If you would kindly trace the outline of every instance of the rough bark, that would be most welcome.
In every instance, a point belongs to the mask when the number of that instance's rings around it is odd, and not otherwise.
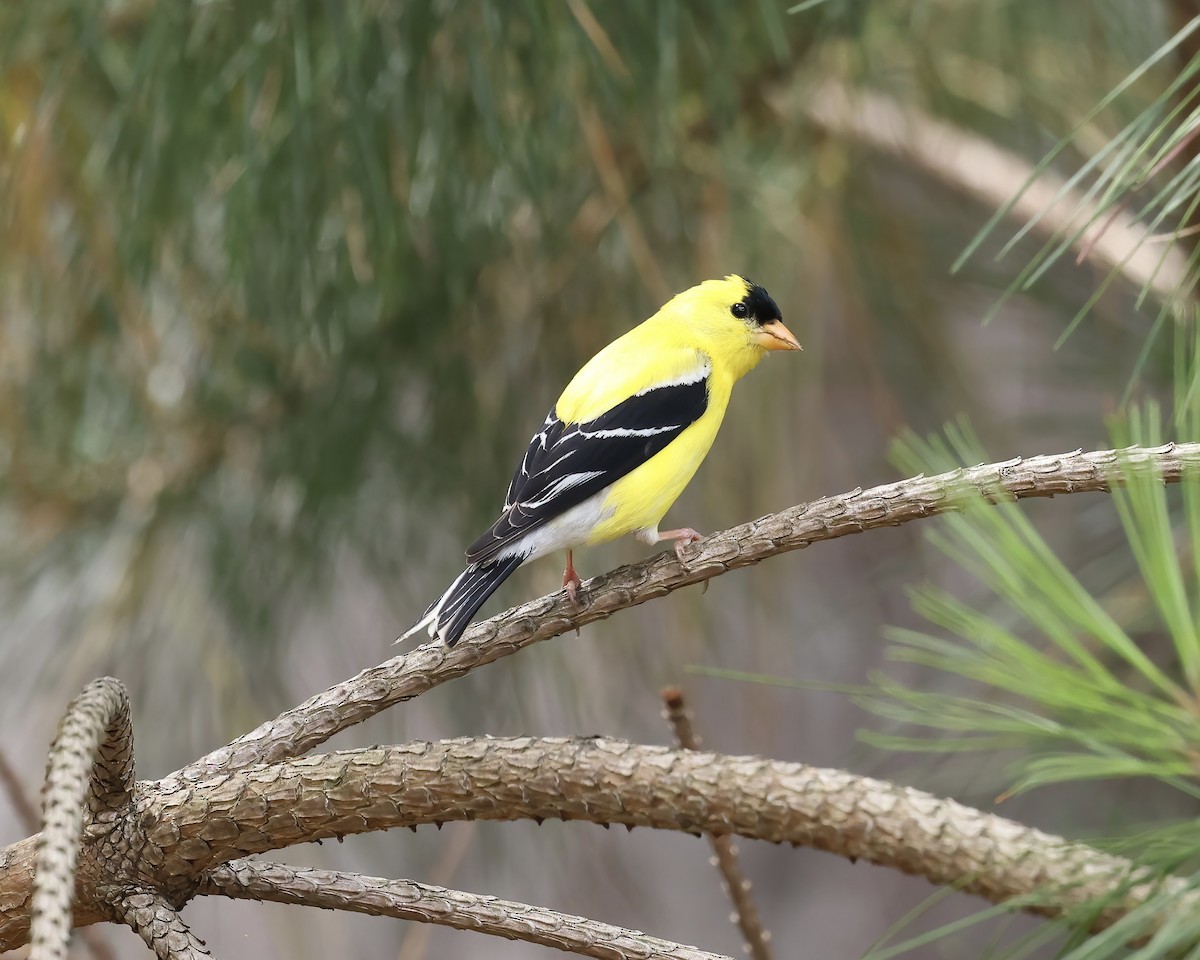
[[[65,960],[68,949],[79,844],[85,828],[97,836],[124,814],[129,804],[133,778],[133,744],[128,700],[123,685],[110,677],[93,681],[68,707],[50,752],[43,798],[43,830],[36,846],[36,870],[30,890],[32,917],[32,960]]]
[[[282,864],[235,861],[209,873],[197,893],[349,911],[441,925],[552,947],[581,956],[607,960],[731,960],[725,956],[649,936],[633,930],[553,911],[543,907],[403,880],[393,880],[319,869],[301,869]]]
[[[672,550],[584,582],[577,608],[560,591],[518,606],[469,628],[457,647],[430,644],[362,671],[180,770],[172,778],[189,783],[213,774],[298,756],[394,704],[417,697],[432,688],[524,648],[680,589],[818,542],[929,517],[957,508],[970,496],[1002,494],[1016,499],[1108,490],[1122,460],[1133,468],[1158,472],[1165,482],[1178,482],[1185,469],[1200,469],[1200,443],[1124,450],[1079,451],[985,464],[928,477],[922,476],[815,500],[706,537],[687,549],[685,562],[680,562]]]
[[[1128,861],[923,792],[844,772],[751,757],[734,757],[597,739],[479,738],[340,752],[222,774],[189,786],[143,783],[135,796],[138,849],[125,853],[117,880],[134,888],[152,885],[176,905],[193,895],[202,872],[237,858],[314,840],[454,820],[566,819],[743,837],[808,846],[918,874],[998,902],[1038,894],[1025,907],[1053,915],[1132,886],[1108,905],[1100,922],[1111,922],[1150,893]],[[11,884],[32,850],[18,843],[0,858],[10,868],[0,874],[0,950],[24,943],[28,922],[28,898]],[[80,910],[76,922],[103,918]]]
[[[180,951],[202,949],[169,914],[195,895],[209,871],[242,856],[327,837],[458,819],[562,818],[791,842],[893,867],[1002,902],[1018,898],[1021,907],[1055,915],[1104,897],[1097,924],[1110,923],[1157,889],[1127,861],[927,794],[840,772],[753,758],[738,758],[597,740],[484,739],[412,744],[291,760],[341,730],[472,669],[535,643],[677,589],[809,544],[945,512],[980,498],[1017,498],[1109,489],[1124,470],[1152,472],[1168,483],[1200,468],[1200,444],[1041,456],[920,477],[803,504],[707,538],[688,549],[683,563],[668,553],[588,582],[579,610],[552,594],[473,627],[456,649],[430,644],[337,685],[162,781],[138,784],[129,801],[133,762],[125,705],[112,706],[110,681],[80,697],[99,713],[84,738],[60,738],[71,799],[85,825],[74,880],[76,925],[130,915],[130,895],[152,894],[143,928],[157,945],[178,933]],[[0,850],[0,950],[18,946],[29,938],[34,862],[41,838],[35,836]],[[97,760],[81,789],[80,758]],[[1169,879],[1159,885],[1179,894],[1181,881]]]
[[[114,906],[112,919],[124,923],[137,932],[160,960],[193,960],[211,956],[204,943],[190,931],[173,905],[154,892],[131,892],[120,897]]]

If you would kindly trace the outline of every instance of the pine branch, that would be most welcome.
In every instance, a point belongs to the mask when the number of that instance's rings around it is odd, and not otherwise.
[[[733,919],[743,937],[745,950],[753,960],[773,960],[773,952],[770,943],[772,934],[764,928],[756,905],[750,894],[752,886],[741,869],[737,848],[729,836],[709,834],[707,838],[714,854],[712,862],[719,872],[733,909]],[[701,742],[694,729],[691,712],[686,703],[682,690],[677,687],[667,687],[660,692],[665,706],[664,716],[671,726],[678,746],[686,750],[698,750]]]
[[[43,797],[43,829],[36,846],[36,872],[30,888],[32,956],[38,960],[66,960],[77,864],[84,827],[107,813],[122,813],[130,805],[133,780],[133,748],[128,699],[123,685],[112,678],[104,678],[91,682],[68,707],[50,751]]]
[[[344,682],[160,782],[139,784],[131,799],[132,757],[126,711],[104,708],[104,730],[88,719],[86,736],[70,738],[89,758],[97,748],[76,885],[75,924],[111,917],[114,892],[151,891],[178,906],[194,895],[203,871],[242,856],[326,837],[457,819],[581,819],[805,844],[915,873],[1000,901],[1037,895],[1020,906],[1052,915],[1107,896],[1098,924],[1110,923],[1157,889],[1131,863],[929,795],[844,773],[757,759],[672,751],[599,740],[471,740],[357,751],[283,762],[381,710],[521,648],[677,589],[812,543],[959,509],[966,502],[1109,490],[1124,474],[1151,473],[1170,483],[1200,467],[1200,443],[1018,459],[914,478],[804,504],[709,537],[690,548],[685,563],[668,553],[588,582],[581,610],[553,594],[474,626],[456,649],[427,645]],[[36,850],[50,841],[35,836],[0,850],[0,950],[28,940]],[[98,681],[95,706],[103,706],[116,681]],[[71,796],[83,802],[77,776],[71,778]]]
[[[112,919],[130,926],[153,951],[159,960],[197,960],[211,956],[203,941],[193,934],[173,905],[155,892],[136,891],[119,896],[112,907]]]
[[[680,589],[815,543],[936,515],[960,507],[965,490],[975,497],[1002,494],[1019,499],[1108,490],[1122,457],[1134,470],[1154,470],[1167,482],[1178,482],[1186,468],[1200,469],[1200,443],[1123,450],[1080,451],[986,464],[927,477],[922,476],[812,501],[712,535],[689,547],[687,563],[679,563],[673,550],[584,582],[579,608],[574,607],[561,591],[521,605],[469,628],[462,641],[452,649],[434,642],[366,670],[334,686],[177,772],[170,779],[182,785],[219,772],[300,756],[340,732],[388,708],[524,648]]]
[[[16,771],[12,766],[4,752],[0,749],[0,783],[7,794],[21,826],[31,833],[36,832],[40,822],[40,816],[36,807],[28,795]],[[80,931],[82,941],[95,960],[115,960],[114,954],[99,930],[87,928]]]
[[[724,956],[647,935],[640,932],[523,903],[404,880],[392,880],[329,870],[296,868],[284,864],[234,861],[207,874],[197,893],[347,911],[434,924],[552,947],[582,956],[606,960],[626,956],[655,960],[730,960]]]
[[[19,777],[4,752],[0,749],[0,783],[8,797],[20,825],[30,832],[36,831],[40,823],[40,818],[37,808],[25,789]]]
[[[856,89],[829,80],[816,89],[795,87],[780,91],[769,100],[780,114],[792,118],[803,114],[822,127],[842,136],[855,138],[873,148],[897,156],[978,200],[987,209],[1001,209],[1011,202],[1013,219],[1036,222],[1039,231],[1050,236],[1069,236],[1103,212],[1080,191],[1067,187],[1062,179],[1050,170],[1037,171],[1027,160],[972,133],[933,118],[884,94]],[[1102,228],[1078,237],[1074,244],[1082,259],[1096,260],[1107,269],[1121,273],[1135,288],[1151,290],[1161,301],[1173,300],[1188,281],[1187,257],[1181,249],[1146,246],[1149,230],[1125,209],[1116,208]]]
[[[134,802],[140,832],[123,845],[101,842],[84,848],[80,867],[81,899],[75,921],[105,919],[101,889],[107,884],[156,889],[173,904],[192,896],[204,871],[241,857],[321,839],[456,820],[560,819],[718,834],[807,846],[917,874],[1000,903],[1017,898],[1022,908],[1053,916],[1104,900],[1095,925],[1111,924],[1161,887],[1129,861],[924,792],[844,772],[751,757],[736,757],[597,739],[524,738],[464,739],[340,752],[222,774],[185,788],[159,783],[141,783]],[[0,852],[0,951],[21,945],[28,934],[30,890],[26,884],[34,846],[27,839]],[[1183,880],[1166,880],[1165,889],[1181,891]]]

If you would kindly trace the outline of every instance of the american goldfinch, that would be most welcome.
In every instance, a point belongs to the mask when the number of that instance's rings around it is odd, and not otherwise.
[[[674,297],[654,315],[601,350],[570,381],[531,442],[510,483],[501,516],[466,551],[467,566],[400,641],[423,628],[449,645],[456,643],[480,606],[523,562],[563,549],[568,552],[563,584],[574,603],[580,581],[573,565],[572,547],[606,542],[631,532],[648,545],[671,539],[681,560],[683,546],[700,538],[690,527],[659,531],[659,522],[690,480],[710,449],[727,408],[734,383],[752,369],[768,351],[802,349],[792,333],[784,326],[778,306],[763,288],[740,276],[731,275],[719,280],[708,280]]]

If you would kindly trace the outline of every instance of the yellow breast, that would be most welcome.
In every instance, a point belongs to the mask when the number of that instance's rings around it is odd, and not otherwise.
[[[712,446],[727,407],[732,383],[718,374],[710,379],[709,401],[705,413],[659,453],[612,485],[604,501],[606,517],[593,530],[588,540],[590,544],[602,543],[645,529],[654,529],[690,481]]]

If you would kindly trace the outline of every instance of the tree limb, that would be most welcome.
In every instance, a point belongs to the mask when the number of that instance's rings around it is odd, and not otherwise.
[[[526,603],[470,627],[457,647],[431,643],[362,671],[192,763],[168,778],[178,788],[212,774],[299,756],[337,734],[395,704],[416,697],[479,666],[501,659],[527,646],[608,617],[621,610],[810,544],[943,513],[961,505],[963,490],[990,497],[998,491],[1018,499],[1110,489],[1121,457],[1135,468],[1157,471],[1165,482],[1178,482],[1185,468],[1200,469],[1200,443],[1116,451],[1074,452],[1009,460],[895,482],[812,501],[706,537],[687,549],[687,563],[680,563],[672,550],[585,582],[580,593],[581,605],[576,609],[560,591]]]
[[[207,873],[197,893],[349,911],[442,925],[555,948],[599,960],[628,957],[643,960],[726,960],[730,958],[620,927],[527,904],[404,880],[394,880],[320,869],[301,869],[282,864],[237,860]]]
[[[0,784],[8,796],[18,821],[22,827],[30,832],[35,832],[40,824],[40,817],[36,807],[3,750],[0,750]]]
[[[77,863],[86,814],[88,824],[112,812],[122,812],[129,805],[133,771],[132,732],[126,688],[117,680],[106,677],[92,682],[69,706],[50,751],[43,798],[43,829],[36,848],[36,869],[31,888],[32,925],[31,930],[32,960],[66,960]]]
[[[4,752],[0,749],[0,782],[8,796],[21,826],[32,834],[36,832],[40,823],[40,816],[34,804],[27,794],[25,787]],[[99,930],[91,928],[85,928],[80,931],[81,938],[88,950],[96,960],[115,960],[114,954]]]
[[[150,891],[140,891],[122,895],[112,909],[113,919],[130,926],[154,952],[160,960],[194,960],[211,956],[204,943],[192,933],[173,905],[160,895]]]
[[[752,960],[773,960],[773,951],[770,945],[771,934],[763,925],[756,905],[750,894],[752,885],[741,869],[737,848],[729,835],[708,834],[707,838],[714,854],[712,862],[719,872],[733,909],[733,919],[743,937],[746,951]],[[686,703],[682,690],[677,687],[666,687],[660,693],[665,706],[664,715],[671,727],[678,746],[685,750],[698,750],[701,742],[694,729],[691,712]]]
[[[1000,209],[1011,203],[1011,215],[1033,223],[1046,235],[1069,237],[1105,211],[1082,191],[1070,188],[1053,170],[1037,170],[1027,160],[972,133],[931,117],[884,94],[855,88],[829,80],[815,88],[793,86],[780,89],[767,100],[784,117],[804,115],[822,127],[898,157],[974,197],[988,209]],[[1081,233],[1071,244],[1084,256],[1099,261],[1106,269],[1121,273],[1134,287],[1151,289],[1160,300],[1171,301],[1189,285],[1187,256],[1180,247],[1147,246],[1151,231],[1120,205],[1113,209],[1106,224],[1089,236]]]
[[[888,866],[1000,902],[1017,898],[1024,909],[1055,916],[1108,897],[1096,924],[1110,924],[1159,889],[1150,875],[1124,859],[916,790],[844,772],[751,757],[734,757],[597,739],[477,738],[339,752],[223,774],[179,790],[160,783],[140,783],[136,802],[140,831],[137,850],[120,851],[132,883],[154,886],[174,904],[192,895],[203,871],[243,856],[326,838],[454,820],[562,819],[719,834],[803,845]],[[24,840],[0,854],[0,904],[0,951],[24,943],[29,917],[28,891],[18,886],[30,842]],[[76,914],[77,923],[104,918],[86,906]],[[1167,890],[1181,890],[1182,880],[1161,881]]]
[[[980,498],[1017,498],[1106,490],[1123,479],[1118,471],[1151,473],[1169,483],[1200,469],[1200,443],[1017,459],[905,480],[803,504],[717,534],[689,548],[685,563],[668,553],[589,581],[581,610],[552,594],[474,626],[456,649],[431,643],[340,684],[161,781],[141,784],[126,807],[133,757],[115,711],[97,764],[74,920],[80,925],[108,918],[102,886],[116,876],[127,890],[152,889],[177,907],[193,896],[203,871],[240,856],[331,836],[448,820],[559,817],[793,842],[891,866],[1003,902],[1048,889],[1046,896],[1019,905],[1052,915],[1109,894],[1099,924],[1107,924],[1153,892],[1148,874],[1135,872],[1132,863],[928,795],[838,772],[762,760],[675,752],[598,740],[475,740],[374,749],[261,765],[294,756],[383,709],[526,646],[679,588],[817,542],[949,511]],[[0,950],[19,945],[29,937],[35,848],[47,841],[37,836],[0,850]]]
[[[472,738],[340,752],[219,776],[191,790],[154,797],[155,820],[170,829],[148,831],[151,845],[162,840],[163,864],[169,874],[196,873],[240,853],[253,854],[319,838],[454,820],[565,819],[718,834],[805,845],[923,875],[934,883],[954,885],[997,902],[1051,888],[1054,899],[1043,913],[1101,898],[1132,873],[1130,862],[915,789],[838,771],[753,757],[734,757],[605,739],[516,738]]]

